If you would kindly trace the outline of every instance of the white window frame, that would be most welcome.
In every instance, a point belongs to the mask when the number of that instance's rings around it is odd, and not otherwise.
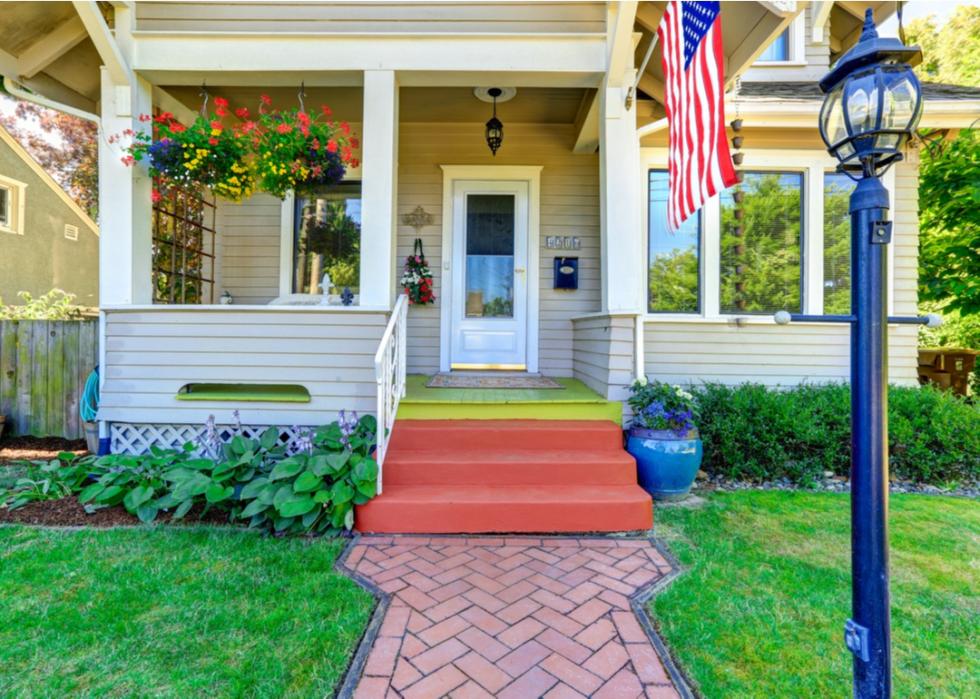
[[[835,169],[837,162],[824,152],[815,150],[755,150],[743,150],[744,159],[740,168],[749,171],[803,172],[803,209],[802,260],[803,295],[802,312],[808,314],[823,314],[823,275],[824,271],[823,202],[824,172]],[[700,278],[702,302],[700,313],[645,313],[645,321],[652,323],[707,323],[774,324],[773,316],[766,314],[721,313],[720,305],[720,197],[715,196],[703,206],[702,259]],[[648,170],[667,168],[667,148],[641,148],[641,169],[639,176],[643,178],[644,196],[648,199]],[[888,268],[889,272],[888,303],[889,312],[893,309],[894,244],[888,247]],[[894,203],[895,175],[892,167],[882,180]],[[648,207],[644,205],[642,215],[643,234],[649,247]]]
[[[0,175],[0,186],[7,191],[8,220],[6,224],[0,223],[0,232],[18,235],[23,235],[26,209],[26,196],[27,184],[11,178]]]
[[[769,61],[761,60],[755,61],[751,67],[775,67],[786,66],[795,67],[807,65],[806,54],[805,11],[793,19],[788,28],[788,58],[784,60]]]

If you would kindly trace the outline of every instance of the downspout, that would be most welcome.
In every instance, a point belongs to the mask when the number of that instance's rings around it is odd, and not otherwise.
[[[3,76],[3,86],[6,91],[16,98],[47,108],[57,110],[88,121],[93,122],[101,128],[101,121],[99,116],[71,106],[51,100],[42,96],[28,91],[21,85],[8,76]]]

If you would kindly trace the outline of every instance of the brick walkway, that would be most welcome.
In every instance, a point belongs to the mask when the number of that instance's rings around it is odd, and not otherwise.
[[[672,566],[649,540],[602,538],[497,538],[364,536],[351,548],[343,565],[391,596],[382,624],[365,639],[361,663],[356,660],[351,672],[362,672],[354,693],[356,699],[389,698],[488,697],[529,699],[535,697],[660,698],[679,697],[651,640],[630,607],[630,597],[672,572]]]

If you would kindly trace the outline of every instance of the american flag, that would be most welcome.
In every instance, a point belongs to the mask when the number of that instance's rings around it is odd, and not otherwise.
[[[724,82],[720,3],[672,0],[667,6],[658,29],[658,37],[662,48],[666,111],[669,125],[669,142],[668,165],[669,174],[668,223],[672,230],[678,230],[681,223],[718,192],[736,183],[737,179],[728,147],[724,108]]]

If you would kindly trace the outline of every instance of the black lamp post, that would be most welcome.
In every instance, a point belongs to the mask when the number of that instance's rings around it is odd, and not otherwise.
[[[891,242],[891,222],[887,220],[889,196],[879,179],[890,165],[902,159],[902,149],[918,123],[922,109],[920,85],[911,67],[922,60],[919,47],[907,47],[895,38],[879,38],[869,9],[859,43],[843,56],[819,84],[825,96],[818,127],[830,153],[840,161],[838,168],[858,183],[850,198],[852,287],[851,315],[815,316],[777,312],[776,321],[781,324],[792,321],[841,322],[851,324],[851,417],[852,618],[845,623],[845,644],[854,655],[854,696],[863,699],[890,697],[891,691],[890,627],[887,523],[888,493],[887,424],[887,323],[939,325],[939,317],[909,318],[888,318],[886,304],[887,272],[885,246]]]

